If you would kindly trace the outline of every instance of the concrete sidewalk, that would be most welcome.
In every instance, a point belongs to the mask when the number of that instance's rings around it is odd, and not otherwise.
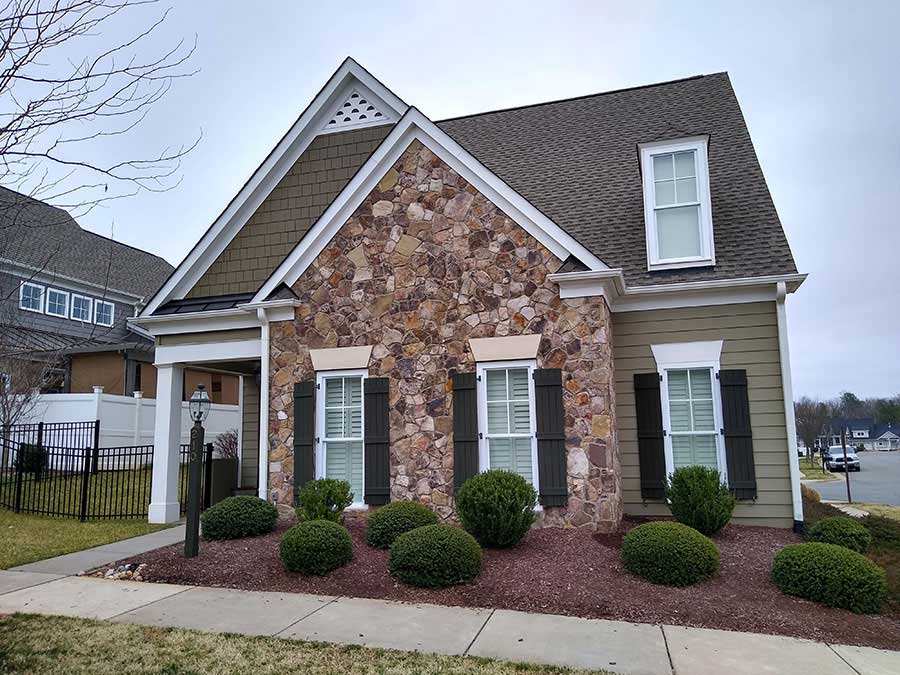
[[[819,675],[895,675],[900,672],[900,652],[827,644],[784,637],[671,626],[659,626],[510,611],[402,603],[381,600],[168,585],[67,576],[39,570],[0,571],[0,613],[25,612],[83,617],[155,626],[174,627],[360,645],[401,650],[487,657],[513,661],[606,670],[636,675],[777,674],[813,672]],[[53,563],[47,569],[63,569]]]

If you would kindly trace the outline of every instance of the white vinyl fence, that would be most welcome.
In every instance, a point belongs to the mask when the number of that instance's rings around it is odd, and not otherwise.
[[[140,395],[124,396],[103,393],[103,387],[95,387],[93,393],[81,394],[42,394],[34,407],[25,418],[16,422],[20,424],[91,421],[100,420],[100,447],[108,448],[154,444],[156,399],[144,399]],[[212,442],[221,433],[231,429],[240,429],[241,417],[240,405],[212,404],[207,419],[204,423],[206,442]],[[181,444],[189,444],[191,423],[187,402],[182,402]]]

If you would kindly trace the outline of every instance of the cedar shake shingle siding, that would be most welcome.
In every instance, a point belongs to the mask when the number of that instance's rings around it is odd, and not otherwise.
[[[240,231],[192,289],[187,297],[213,296],[234,293],[254,292],[295,246],[393,127],[383,126],[317,136],[294,166],[278,184]]]
[[[670,514],[663,501],[644,501],[641,495],[634,392],[634,373],[656,373],[657,366],[650,348],[650,344],[724,339],[721,360],[721,369],[746,369],[754,460],[758,495],[756,501],[740,501],[734,513],[735,522],[743,524],[789,527],[793,521],[788,451],[777,330],[775,302],[754,303],[620,313],[613,313],[613,353],[615,380],[616,410],[624,508],[626,514],[657,517]]]

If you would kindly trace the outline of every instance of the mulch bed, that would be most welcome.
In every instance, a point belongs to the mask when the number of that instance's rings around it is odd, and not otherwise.
[[[900,650],[900,620],[886,616],[863,616],[783,595],[768,578],[773,556],[781,547],[801,540],[788,530],[730,525],[715,538],[722,558],[719,577],[687,589],[653,585],[624,571],[619,554],[622,535],[596,535],[583,530],[549,528],[532,530],[521,545],[509,550],[484,550],[482,575],[473,583],[439,590],[418,589],[396,582],[387,571],[388,553],[366,545],[364,520],[349,517],[346,523],[354,541],[354,561],[324,577],[308,577],[284,571],[278,556],[279,537],[290,524],[280,524],[276,531],[263,537],[220,542],[202,542],[198,558],[184,559],[181,545],[164,548],[123,561],[146,564],[142,575],[145,581],[257,590],[354,596],[461,606],[488,607],[655,624],[660,623],[784,635],[848,644]]]

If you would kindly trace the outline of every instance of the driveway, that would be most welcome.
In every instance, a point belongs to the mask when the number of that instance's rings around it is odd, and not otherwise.
[[[859,453],[861,472],[850,472],[851,494],[853,501],[900,506],[900,451],[886,452],[869,451]],[[841,481],[820,482],[812,481],[808,484],[817,490],[824,499],[846,501],[846,489],[843,472],[833,474],[840,477]]]

